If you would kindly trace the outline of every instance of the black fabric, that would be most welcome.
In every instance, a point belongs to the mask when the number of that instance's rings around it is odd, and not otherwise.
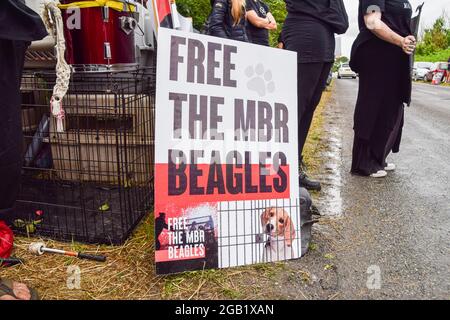
[[[352,172],[360,174],[368,175],[384,168],[385,164],[385,159],[391,151],[398,152],[400,146],[404,115],[404,107],[402,96],[405,65],[409,65],[409,57],[398,47],[376,38],[368,41],[359,49],[361,57],[363,63],[359,72],[359,89],[354,118],[354,126],[355,136]]]
[[[0,39],[31,41],[43,39],[47,34],[45,27],[39,15],[34,11],[21,2],[16,0],[0,0]]]
[[[372,10],[376,10],[377,6],[382,13],[382,21],[388,25],[392,30],[402,36],[412,35],[411,25],[412,9],[410,2],[406,0],[360,0],[359,3],[358,20],[360,32],[354,43],[352,50],[352,58],[356,53],[360,45],[376,36],[369,30],[367,28],[364,21],[364,16]]]
[[[251,43],[262,45],[269,46],[269,30],[265,29],[266,28],[261,28],[254,26],[251,22],[247,21],[246,28],[248,38]],[[267,14],[270,12],[269,8],[265,3],[260,0],[247,0],[246,5],[246,11],[254,11],[261,18],[267,18]]]
[[[395,123],[394,128],[385,127],[382,121],[377,122],[377,127],[372,137],[368,140],[363,139],[355,136],[353,147],[351,173],[367,176],[382,170],[386,167],[387,163],[386,159],[391,152],[395,153],[399,152],[399,146],[402,134],[402,130],[404,118],[404,108],[403,103],[399,105],[391,105],[391,108],[398,111],[396,115],[394,115]]]
[[[312,224],[313,219],[311,207],[312,207],[312,200],[311,196],[308,191],[304,188],[300,186],[300,204],[301,226],[301,255],[306,254],[310,246],[310,243],[312,239],[312,228],[313,222]]]
[[[415,11],[417,13],[411,20],[411,34],[415,36],[416,37],[418,37],[419,30],[421,17],[424,4],[423,2],[422,4],[417,7]]]
[[[328,25],[334,33],[342,34],[346,32],[349,26],[349,22],[348,17],[343,0],[285,0],[286,6],[288,13],[294,13],[308,15],[317,20],[319,20]]]
[[[350,63],[350,66],[354,71],[359,73],[364,64],[364,60],[363,55],[359,52],[361,47],[368,41],[377,37],[365,26],[364,19],[365,14],[376,6],[382,11],[382,21],[386,23],[393,31],[404,37],[412,34],[411,25],[412,7],[408,0],[360,0],[359,5],[359,24],[360,32],[352,47]],[[411,64],[406,65],[401,64],[405,69],[400,71],[404,78],[399,80],[403,83],[402,87],[403,91],[401,93],[403,102],[409,104],[411,100]]]
[[[8,214],[13,208],[19,186],[22,158],[23,141],[20,106],[20,84],[25,52],[28,46],[29,42],[0,39],[0,96],[2,97],[0,101],[0,175],[1,179],[0,188],[0,220],[6,220],[5,214]]]
[[[21,78],[26,50],[32,40],[39,40],[47,35],[45,28],[39,16],[21,2],[9,0],[1,0],[0,5],[0,122],[0,175],[1,179],[0,188],[0,219],[9,220],[9,214],[13,209],[19,187],[22,159],[23,139],[20,108],[21,104],[20,89]]]
[[[206,29],[206,33],[212,36],[247,42],[248,42],[245,25],[246,23],[244,11],[240,20],[238,24],[234,26],[234,21],[231,12],[231,4],[229,0],[211,0],[212,6],[212,10],[207,22]]]
[[[374,38],[364,44],[360,49],[362,65],[359,71],[359,89],[355,112],[355,118],[354,129],[357,136],[367,140],[372,136],[375,126],[381,118],[387,127],[394,128],[396,111],[389,106],[403,104],[403,93],[407,90],[405,86],[412,85],[410,81],[404,81],[409,78],[409,56],[404,53],[402,49],[377,38]]]
[[[412,7],[408,0],[360,0],[358,21],[360,30],[367,30],[364,20],[364,15],[376,5],[382,12],[382,21],[388,25],[392,30],[402,36],[406,36],[412,34],[411,25]]]
[[[329,1],[317,0],[311,1],[307,0],[291,1],[286,1],[288,15],[285,21],[282,32],[279,39],[284,45],[285,49],[297,52],[298,68],[298,77],[297,81],[298,89],[298,140],[300,155],[302,154],[304,146],[311,124],[315,110],[321,99],[322,93],[326,86],[326,81],[334,61],[335,43],[334,33],[327,23],[311,14],[315,8],[317,13],[325,6],[329,5]],[[301,3],[308,6],[311,10],[307,13],[300,10],[301,8],[293,5]]]
[[[285,43],[283,35],[283,32],[280,32],[278,39],[278,43],[282,43],[284,47]]]
[[[326,82],[332,66],[332,63],[312,63],[308,64],[302,63],[298,63],[298,139],[300,155],[302,154],[304,146],[312,121],[315,110],[320,101],[323,92],[326,87]]]
[[[323,22],[312,17],[311,16],[299,13],[288,13],[288,15],[283,26],[282,35],[282,39],[286,50],[289,50],[297,52],[297,58],[299,63],[309,63],[332,62],[334,61],[335,44],[335,38],[331,29]]]

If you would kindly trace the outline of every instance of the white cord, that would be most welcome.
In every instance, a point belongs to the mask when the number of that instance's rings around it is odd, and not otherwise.
[[[56,40],[55,48],[57,61],[56,66],[56,82],[53,91],[53,95],[50,102],[50,108],[52,115],[57,119],[57,132],[64,132],[64,121],[65,113],[62,105],[62,101],[67,92],[70,82],[71,70],[65,59],[65,55],[66,45],[64,35],[64,26],[61,11],[58,7],[59,1],[50,1],[45,1],[44,5],[43,20],[47,30]]]

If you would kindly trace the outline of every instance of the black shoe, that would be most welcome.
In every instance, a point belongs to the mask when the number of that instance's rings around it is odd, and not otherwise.
[[[321,186],[320,182],[311,180],[304,172],[300,172],[299,179],[300,188],[301,187],[303,187],[307,189],[308,190],[317,191],[321,191]]]

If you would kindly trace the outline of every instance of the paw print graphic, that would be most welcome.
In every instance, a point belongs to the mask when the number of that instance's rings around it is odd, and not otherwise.
[[[249,90],[257,92],[260,97],[264,96],[268,93],[273,93],[275,90],[275,84],[272,80],[272,73],[270,70],[266,70],[263,64],[260,63],[255,66],[250,66],[246,68],[245,73],[249,80],[247,83],[247,87]]]

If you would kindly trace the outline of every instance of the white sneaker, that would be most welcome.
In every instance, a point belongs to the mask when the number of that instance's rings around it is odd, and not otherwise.
[[[394,171],[396,169],[396,165],[393,163],[388,163],[386,167],[385,166],[384,171]]]
[[[375,178],[383,178],[387,176],[387,172],[383,170],[379,170],[378,172],[370,175],[370,177]]]

